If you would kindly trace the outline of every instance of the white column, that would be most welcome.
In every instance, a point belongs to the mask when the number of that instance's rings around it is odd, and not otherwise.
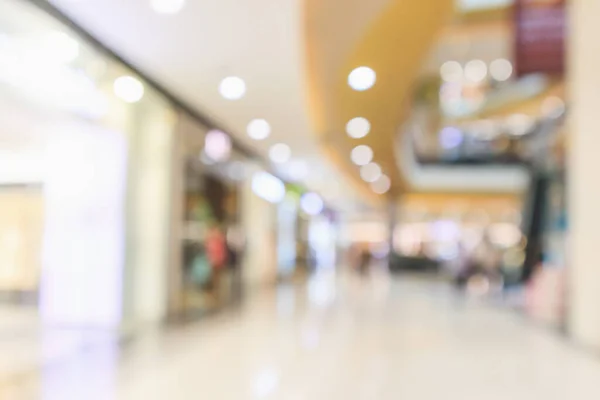
[[[241,189],[241,218],[246,242],[242,266],[242,274],[245,286],[249,289],[257,288],[261,286],[275,281],[277,274],[277,235],[276,228],[277,206],[257,196],[252,189],[253,174],[259,171],[259,168],[253,167],[249,169],[248,176]]]
[[[568,46],[569,51],[568,80],[570,108],[568,175],[570,232],[568,245],[569,259],[569,297],[568,301],[569,329],[574,338],[580,343],[600,349],[600,182],[597,177],[600,166],[600,119],[597,108],[600,104],[600,43],[597,39],[600,33],[598,18],[600,14],[600,2],[596,0],[574,0],[569,3],[570,15]]]
[[[132,323],[158,322],[166,316],[169,302],[169,268],[171,264],[171,227],[173,191],[173,158],[174,154],[176,117],[166,102],[156,96],[149,94],[136,112],[135,127],[132,131],[129,169],[128,212],[127,283],[124,289],[129,302],[127,316]]]

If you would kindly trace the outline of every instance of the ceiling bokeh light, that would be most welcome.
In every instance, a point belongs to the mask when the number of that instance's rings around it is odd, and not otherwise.
[[[382,175],[381,167],[375,163],[370,163],[361,167],[360,174],[362,179],[367,182],[371,183],[377,181]]]
[[[248,124],[247,129],[247,133],[249,137],[255,140],[263,140],[269,137],[271,133],[271,126],[266,120],[262,119],[254,119]]]
[[[128,103],[135,103],[139,101],[143,98],[144,94],[144,87],[142,83],[137,79],[133,77],[129,76],[123,76],[116,79],[113,85],[113,89],[116,96],[120,98],[124,101]]]
[[[291,149],[287,144],[279,143],[272,146],[269,151],[269,157],[273,163],[282,164],[288,162],[291,157]]]
[[[374,156],[373,150],[369,146],[365,145],[359,145],[354,148],[351,153],[351,159],[353,163],[359,166],[363,166],[371,162]]]
[[[487,66],[485,62],[481,60],[471,60],[465,65],[464,70],[464,75],[467,81],[474,83],[478,83],[483,81],[486,77],[488,72]]]
[[[151,7],[156,13],[160,14],[164,14],[171,15],[179,13],[185,6],[186,0],[150,0]]]
[[[349,137],[356,139],[362,138],[369,134],[371,129],[371,125],[369,121],[365,118],[361,117],[356,117],[349,121],[346,126],[346,131]]]
[[[364,91],[369,89],[375,85],[376,81],[376,74],[374,70],[366,66],[362,66],[355,69],[349,74],[348,79],[348,83],[350,87],[357,91]]]
[[[235,76],[231,76],[223,79],[219,86],[219,91],[222,96],[223,97],[228,100],[239,100],[245,95],[246,91],[246,85],[243,79]]]
[[[503,82],[507,80],[512,76],[513,72],[513,67],[511,62],[505,59],[495,59],[490,65],[490,74],[495,81]]]

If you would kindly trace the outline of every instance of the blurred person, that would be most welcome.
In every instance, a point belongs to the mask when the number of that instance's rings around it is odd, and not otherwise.
[[[234,301],[239,301],[242,297],[242,291],[243,287],[242,282],[242,258],[245,248],[245,237],[240,227],[236,225],[233,225],[228,228],[226,239],[228,265],[231,271],[231,292]]]
[[[359,255],[358,264],[358,271],[361,276],[366,276],[369,270],[372,260],[372,254],[367,244],[361,248]]]
[[[206,239],[206,254],[211,267],[211,288],[217,300],[220,296],[220,290],[222,274],[227,262],[227,246],[226,237],[218,224],[213,224],[209,229]]]

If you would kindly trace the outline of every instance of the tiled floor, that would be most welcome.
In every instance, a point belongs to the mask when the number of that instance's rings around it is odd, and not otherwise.
[[[476,301],[462,299],[443,284],[410,279],[390,281],[383,275],[364,282],[352,277],[341,279],[324,276],[313,280],[305,287],[282,287],[248,302],[241,311],[211,318],[193,326],[147,335],[123,349],[107,340],[60,364],[42,370],[28,379],[0,390],[0,399],[102,400],[123,399],[131,400],[196,399],[223,400],[262,399],[301,400],[406,399],[415,400],[559,400],[600,399],[600,361],[572,347],[557,335],[533,326],[511,312],[488,307]]]

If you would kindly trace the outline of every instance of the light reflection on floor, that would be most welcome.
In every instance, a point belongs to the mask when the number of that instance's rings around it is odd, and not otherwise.
[[[600,398],[600,361],[574,349],[558,336],[533,327],[514,314],[457,296],[451,287],[441,282],[403,278],[391,280],[385,274],[375,272],[368,280],[353,275],[325,273],[317,275],[304,285],[288,285],[265,291],[248,302],[241,311],[224,314],[194,325],[166,332],[147,333],[129,345],[122,346],[112,337],[97,338],[85,350],[8,387],[0,387],[0,399],[86,400],[241,399],[325,400],[348,399],[400,399],[571,400]]]

